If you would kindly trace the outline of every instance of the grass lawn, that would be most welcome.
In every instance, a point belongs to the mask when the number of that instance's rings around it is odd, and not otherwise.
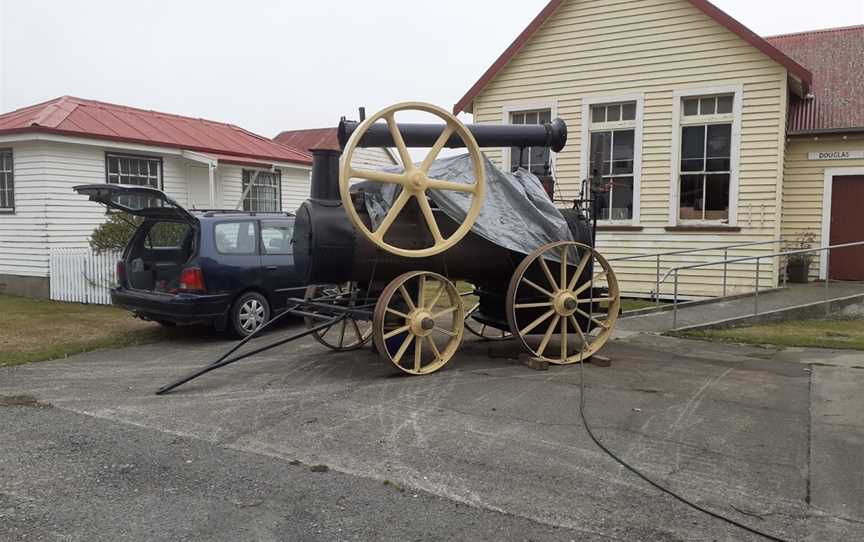
[[[655,302],[647,299],[627,298],[622,298],[621,303],[623,312],[628,312],[648,308],[653,308],[657,306]]]
[[[177,330],[164,328],[157,324],[133,318],[130,312],[113,307],[51,301],[4,295],[0,295],[0,366],[4,366],[59,358],[100,348],[115,348],[157,341],[177,334]]]
[[[680,333],[675,335],[699,339],[737,343],[774,345],[784,347],[810,347],[836,349],[853,349],[864,350],[864,319],[850,319],[848,320],[804,320],[729,329],[697,331]]]

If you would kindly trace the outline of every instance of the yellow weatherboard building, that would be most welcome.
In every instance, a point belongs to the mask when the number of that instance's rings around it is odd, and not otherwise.
[[[729,251],[730,256],[769,254],[782,249],[782,242],[809,234],[815,246],[864,240],[864,223],[857,208],[864,203],[864,26],[762,38],[706,0],[552,0],[456,104],[454,111],[472,113],[478,123],[540,123],[558,116],[568,122],[570,136],[567,147],[558,155],[538,150],[500,149],[487,155],[502,166],[527,168],[541,177],[555,175],[555,198],[578,198],[584,179],[601,178],[597,243],[602,252],[611,258],[699,248],[699,253],[664,258],[662,272],[677,265],[722,259],[724,253],[709,248],[757,241],[765,244]],[[864,247],[833,252],[828,268],[818,256],[810,267],[812,277],[864,281]],[[656,287],[656,260],[650,258],[616,262],[624,292],[646,295]],[[691,298],[721,294],[723,265],[682,272],[679,292]],[[728,265],[728,293],[751,291],[756,281],[754,262]],[[762,289],[779,285],[783,262],[768,258],[760,265],[759,282]],[[660,292],[671,294],[671,285],[665,284]]]

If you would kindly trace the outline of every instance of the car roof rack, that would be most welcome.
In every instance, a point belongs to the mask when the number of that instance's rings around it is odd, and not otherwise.
[[[276,216],[295,217],[294,213],[288,212],[274,212],[252,211],[248,211],[233,209],[191,209],[190,212],[200,213],[206,217],[211,217],[219,215],[224,215],[231,214],[249,216]]]

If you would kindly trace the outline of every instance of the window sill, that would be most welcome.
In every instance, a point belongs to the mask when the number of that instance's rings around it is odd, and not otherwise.
[[[642,231],[644,227],[636,225],[616,224],[598,224],[596,229],[600,232],[633,232]]]
[[[664,230],[672,232],[714,232],[733,233],[742,231],[740,227],[719,225],[679,225],[677,226],[667,226]]]

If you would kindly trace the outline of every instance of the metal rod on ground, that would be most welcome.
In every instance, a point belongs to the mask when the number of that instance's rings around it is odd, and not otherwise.
[[[193,372],[171,384],[160,387],[155,394],[162,395],[182,385],[211,371],[279,346],[296,339],[303,337],[330,327],[346,317],[340,316],[327,321],[320,325],[310,328],[281,340],[246,353],[227,359],[224,356],[219,360]]]
[[[661,256],[662,255],[658,254],[656,260],[656,273],[655,296],[655,304],[659,306],[660,300],[660,268]]]
[[[673,310],[673,324],[672,328],[673,330],[677,329],[678,306],[678,273],[676,268],[674,275],[674,287]]]
[[[758,304],[759,296],[759,285],[760,263],[761,259],[756,259],[756,269],[755,284],[754,307],[754,314],[757,315],[759,314],[759,308]]]
[[[728,249],[724,249],[724,258],[723,279],[722,292],[722,296],[725,297],[727,292],[727,276],[728,262],[725,261],[728,260]]]

